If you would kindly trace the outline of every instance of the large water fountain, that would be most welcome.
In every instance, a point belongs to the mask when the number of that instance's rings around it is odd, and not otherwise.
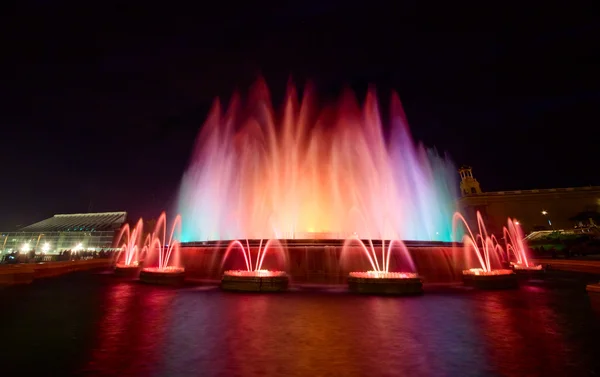
[[[179,255],[180,244],[176,232],[181,230],[181,218],[178,214],[173,222],[169,238],[167,238],[167,220],[166,213],[162,212],[157,221],[149,243],[149,247],[147,255],[147,267],[143,268],[140,273],[140,279],[142,282],[156,284],[178,284],[183,282],[185,278],[185,271],[180,262]]]
[[[301,251],[308,246],[311,251],[326,248],[319,258],[336,259],[345,239],[452,241],[452,217],[457,184],[454,166],[435,152],[413,142],[403,108],[397,94],[392,94],[388,126],[384,127],[374,89],[369,90],[361,107],[352,92],[346,90],[337,104],[323,108],[316,107],[312,88],[307,86],[299,99],[295,88],[289,85],[280,114],[274,111],[266,84],[260,79],[251,90],[245,103],[235,94],[226,110],[216,100],[198,137],[189,167],[184,175],[179,193],[178,206],[183,219],[182,241],[190,248],[223,250],[221,244],[229,244],[234,240],[282,239],[287,248],[299,257],[296,266],[302,265],[315,258]],[[225,278],[254,278],[257,271],[248,268],[244,271],[226,272]],[[236,249],[245,249],[241,243],[232,243]],[[388,271],[378,271],[377,278],[381,278]],[[319,270],[312,276],[320,274],[326,270]],[[375,277],[371,274],[362,278]]]
[[[272,239],[265,242],[261,238],[258,245],[256,256],[253,262],[252,253],[252,249],[249,240],[245,240],[245,245],[239,240],[231,242],[227,249],[223,258],[222,263],[224,265],[233,250],[238,250],[242,253],[244,260],[246,269],[228,270],[224,271],[221,283],[221,288],[225,290],[241,291],[272,292],[287,290],[289,283],[289,278],[285,271],[264,269],[263,264],[268,251],[274,250],[283,256],[284,265],[287,261],[285,250],[281,243],[277,239]]]
[[[456,181],[456,173],[452,164],[435,153],[413,142],[402,106],[397,95],[392,93],[389,127],[384,129],[374,89],[367,93],[362,110],[352,92],[344,93],[337,105],[319,109],[314,106],[312,89],[307,86],[299,102],[294,86],[288,88],[281,115],[277,116],[271,103],[269,92],[264,81],[259,80],[253,88],[245,105],[236,94],[225,112],[216,100],[198,137],[190,165],[183,178],[179,195],[179,210],[184,220],[182,242],[216,240],[257,239],[344,239],[355,235],[363,239],[393,239],[437,241],[451,241]]]

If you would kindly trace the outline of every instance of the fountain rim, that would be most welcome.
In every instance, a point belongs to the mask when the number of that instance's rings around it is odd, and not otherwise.
[[[290,239],[282,238],[276,240],[286,247],[299,247],[322,246],[338,246],[342,247],[347,242],[348,238],[344,239]],[[431,241],[409,240],[401,240],[406,247],[464,247],[463,242]],[[227,247],[231,242],[243,240],[241,239],[223,239],[225,240],[203,241],[198,241],[180,242],[180,248],[207,247]],[[358,238],[364,243],[368,245],[369,241],[373,242],[373,246],[381,246],[383,240],[388,243],[393,239],[368,239]],[[268,239],[246,239],[251,247],[259,247],[260,243]]]
[[[226,277],[243,278],[266,278],[264,279],[273,278],[287,278],[288,276],[287,272],[282,270],[265,270],[255,271],[239,270],[241,269],[235,270],[231,269],[223,271],[223,277],[228,276]]]

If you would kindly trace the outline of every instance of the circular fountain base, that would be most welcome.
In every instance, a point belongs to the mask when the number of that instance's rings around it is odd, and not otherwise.
[[[514,264],[510,267],[512,267],[513,271],[518,275],[516,276],[520,278],[533,279],[540,279],[544,278],[546,274],[544,268],[543,270],[542,265],[530,266],[526,266]]]
[[[423,287],[422,280],[417,274],[411,273],[385,273],[363,272],[351,272],[348,278],[348,286],[350,291],[354,293],[364,294],[385,295],[415,295],[423,293]]]
[[[600,283],[595,283],[597,284],[590,284],[586,286],[586,290],[588,293],[592,293],[599,296],[600,298]]]
[[[463,270],[463,282],[465,285],[480,289],[488,290],[511,289],[515,289],[519,287],[517,275],[513,270],[507,269],[494,270],[486,272],[479,269]]]
[[[221,289],[228,291],[257,292],[278,292],[287,291],[289,284],[289,277],[285,272],[279,271],[225,271],[221,281]]]
[[[162,269],[158,268],[145,268],[141,270],[139,276],[139,280],[144,283],[158,285],[179,285],[184,283],[185,277],[185,272],[184,268],[172,267]]]
[[[117,264],[114,269],[114,272],[115,276],[133,278],[138,276],[140,272],[141,267],[142,266],[130,264],[132,265]]]

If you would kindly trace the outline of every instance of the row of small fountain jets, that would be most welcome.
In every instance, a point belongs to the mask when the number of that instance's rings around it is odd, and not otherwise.
[[[511,274],[514,270],[541,270],[541,265],[532,264],[528,256],[529,251],[518,222],[509,218],[507,224],[503,229],[504,249],[494,234],[489,234],[480,213],[476,213],[478,233],[474,234],[463,215],[457,212],[453,217],[453,228],[456,232],[457,227],[462,224],[465,230],[463,238],[463,243],[466,256],[475,256],[479,266],[463,270],[464,275],[498,275]],[[179,259],[180,244],[176,235],[181,232],[181,218],[178,214],[173,223],[167,239],[167,215],[163,211],[157,221],[154,230],[142,241],[144,226],[143,219],[139,220],[133,229],[126,223],[116,240],[121,250],[117,258],[119,268],[138,268],[143,260],[146,266],[143,270],[149,272],[183,272]],[[386,245],[386,241],[381,241],[381,251],[369,239],[367,243],[357,237],[346,239],[343,250],[351,246],[358,246],[369,261],[371,270],[362,272],[351,272],[349,276],[361,278],[387,278],[397,279],[418,277],[414,264],[406,246],[401,240],[392,240]],[[227,248],[223,259],[222,266],[232,250],[239,250],[243,254],[246,270],[229,270],[224,273],[228,275],[253,277],[282,276],[286,272],[263,269],[263,263],[268,250],[275,244],[281,246],[276,238],[266,241],[260,240],[257,256],[253,261],[249,241],[233,240]],[[406,261],[406,268],[410,271],[390,272],[390,258],[393,250],[399,250]]]

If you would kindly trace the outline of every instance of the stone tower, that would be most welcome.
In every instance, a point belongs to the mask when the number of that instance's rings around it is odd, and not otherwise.
[[[461,178],[460,187],[462,196],[466,196],[476,194],[480,194],[482,193],[479,182],[473,177],[472,172],[472,168],[468,166],[462,166],[458,171]]]

